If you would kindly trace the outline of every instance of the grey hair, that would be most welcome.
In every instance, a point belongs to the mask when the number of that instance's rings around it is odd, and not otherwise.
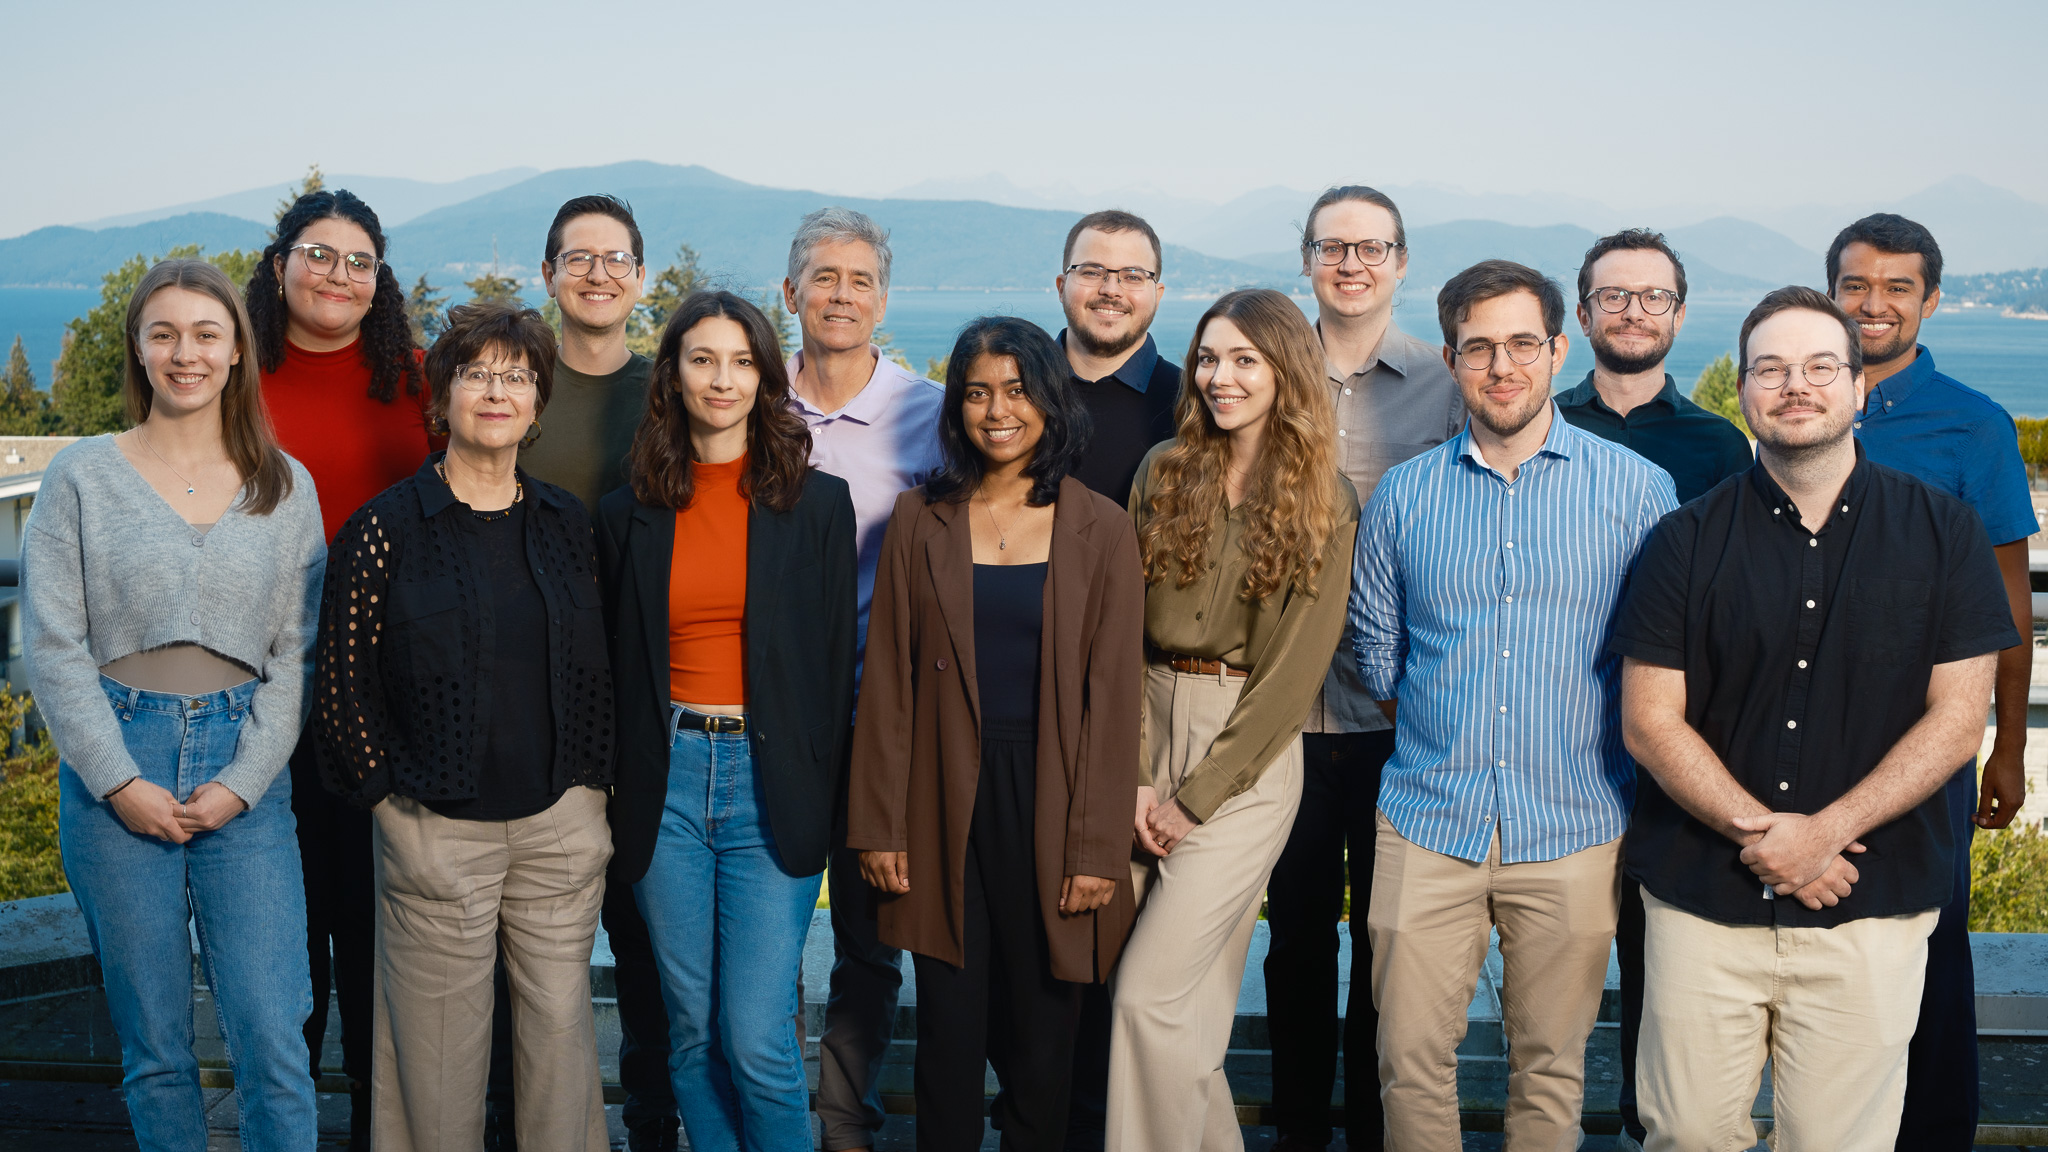
[[[886,293],[890,279],[892,259],[888,232],[864,213],[848,208],[832,206],[814,211],[803,217],[793,237],[788,258],[788,277],[792,284],[800,281],[814,248],[827,240],[858,241],[868,244],[877,256],[880,290]]]

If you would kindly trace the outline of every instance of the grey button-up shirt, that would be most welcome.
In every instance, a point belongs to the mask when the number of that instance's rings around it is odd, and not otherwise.
[[[1325,365],[1336,415],[1338,465],[1355,487],[1362,507],[1386,470],[1456,436],[1466,424],[1466,408],[1442,356],[1442,346],[1409,335],[1390,324],[1372,359],[1358,372],[1345,377],[1336,367]],[[1310,733],[1378,732],[1391,727],[1359,678],[1355,660],[1350,658],[1353,637],[1347,631],[1303,729]]]

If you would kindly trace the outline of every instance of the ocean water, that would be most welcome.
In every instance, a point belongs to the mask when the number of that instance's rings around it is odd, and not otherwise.
[[[1943,371],[1990,396],[2016,415],[2048,417],[2048,321],[2006,318],[1989,308],[1943,311],[1923,324],[1922,337]],[[894,293],[882,327],[917,369],[949,352],[960,327],[977,315],[1014,314],[1056,332],[1064,324],[1057,298],[1049,291],[901,291]],[[65,323],[98,303],[98,289],[0,288],[0,356],[16,334],[21,335],[38,383],[47,388]],[[1666,364],[1682,391],[1689,392],[1700,371],[1721,353],[1734,353],[1741,320],[1755,301],[1744,297],[1700,296],[1688,303],[1688,320]],[[1194,324],[1211,301],[1206,298],[1167,298],[1152,328],[1163,354],[1177,363],[1184,359]],[[1434,340],[1439,338],[1432,300],[1409,297],[1396,302],[1395,322],[1408,332]],[[1574,339],[1560,387],[1578,382],[1593,363],[1573,321],[1566,327]],[[1316,309],[1312,297],[1294,297],[1310,318]]]

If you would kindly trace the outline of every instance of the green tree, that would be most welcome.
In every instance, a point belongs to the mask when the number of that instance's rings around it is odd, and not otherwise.
[[[427,277],[423,272],[407,294],[406,312],[415,342],[423,347],[431,344],[444,327],[442,312],[445,305],[445,293],[429,284]]]
[[[786,309],[780,291],[768,290],[756,301],[768,319],[775,333],[781,355],[786,362],[795,352],[799,344],[790,316]]]
[[[701,268],[699,252],[685,242],[679,246],[674,260],[648,283],[638,304],[628,320],[627,345],[633,351],[652,357],[657,349],[663,327],[683,299],[706,284],[706,277]]]
[[[2044,470],[2048,470],[2048,419],[2020,417],[2015,419],[2020,451],[2024,462],[2036,479]]]
[[[895,363],[907,371],[914,371],[905,353],[895,345],[892,335],[885,330],[877,329],[872,338],[873,343],[879,348],[881,355]]]
[[[0,435],[30,436],[43,434],[49,415],[49,399],[37,386],[21,337],[17,335],[11,347],[5,372],[0,375]]]
[[[472,293],[471,302],[493,302],[516,303],[520,302],[520,285],[518,279],[502,275],[494,264],[493,269],[465,283]]]
[[[1691,395],[1692,400],[1703,408],[1727,418],[1748,437],[1752,435],[1741,413],[1737,386],[1739,377],[1731,355],[1724,353],[1704,369],[1698,378]]]
[[[310,165],[307,174],[298,186],[289,190],[287,194],[276,206],[274,220],[281,220],[298,198],[303,195],[324,190],[324,179],[318,162]]]
[[[950,366],[950,353],[944,356],[927,359],[927,369],[925,374],[927,378],[943,383]]]
[[[0,685],[0,758],[0,902],[68,891],[58,842],[58,803],[57,754],[47,730],[39,729],[32,740],[16,739],[33,704],[27,694],[17,695]]]

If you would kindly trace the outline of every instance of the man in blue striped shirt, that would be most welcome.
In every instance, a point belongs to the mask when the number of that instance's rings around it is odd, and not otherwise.
[[[1624,582],[1642,543],[1676,501],[1670,475],[1634,452],[1571,426],[1557,414],[1550,388],[1567,351],[1562,290],[1536,270],[1506,261],[1485,261],[1453,277],[1437,298],[1448,361],[1471,417],[1461,435],[1387,472],[1362,516],[1349,614],[1362,681],[1396,723],[1396,748],[1382,775],[1369,926],[1388,1148],[1409,1152],[1455,1152],[1460,1146],[1455,1054],[1491,927],[1499,927],[1505,964],[1502,1024],[1514,1053],[1504,1131],[1507,1152],[1572,1147],[1579,1131],[1586,1040],[1595,1022],[1618,913],[1620,838],[1627,824],[1636,770],[1620,739],[1618,660],[1604,651]]]

